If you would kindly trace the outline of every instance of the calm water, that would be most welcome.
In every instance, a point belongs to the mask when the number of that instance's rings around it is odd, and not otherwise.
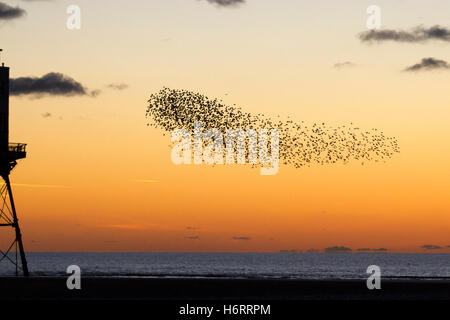
[[[83,276],[145,277],[217,277],[240,278],[275,278],[320,279],[354,279],[367,278],[366,270],[369,265],[379,265],[383,277],[438,278],[450,278],[450,254],[405,254],[383,253],[209,253],[27,253],[30,271],[33,276],[66,276],[65,270],[68,266],[74,264],[80,266]],[[0,276],[15,275],[15,267],[3,261],[0,264]]]

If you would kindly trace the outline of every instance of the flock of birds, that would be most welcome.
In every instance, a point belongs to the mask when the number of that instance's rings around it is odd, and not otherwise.
[[[331,127],[324,123],[307,126],[304,122],[298,123],[291,120],[276,120],[266,117],[262,114],[252,114],[242,111],[240,107],[224,105],[219,99],[210,99],[204,95],[186,90],[164,88],[157,93],[151,94],[146,114],[152,121],[147,124],[171,133],[175,129],[184,128],[193,133],[195,121],[201,121],[203,130],[219,129],[225,137],[226,131],[231,129],[256,130],[264,129],[268,130],[277,129],[279,134],[279,152],[280,162],[298,168],[315,164],[324,164],[346,163],[353,159],[363,163],[371,161],[377,162],[385,161],[400,151],[396,138],[387,136],[382,132],[376,129],[365,131],[351,124],[347,126]]]

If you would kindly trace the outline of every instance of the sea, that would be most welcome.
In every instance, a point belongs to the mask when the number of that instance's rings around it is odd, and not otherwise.
[[[215,278],[248,279],[361,279],[368,277],[367,268],[372,265],[380,267],[382,278],[405,279],[450,279],[450,254],[427,253],[423,254],[393,253],[237,253],[137,253],[129,252],[125,253],[109,252],[27,252],[27,258],[30,272],[32,276],[49,277],[67,277],[67,268],[72,265],[80,266],[82,276],[97,277],[136,277],[159,278]],[[16,266],[4,259],[0,263],[0,276],[16,276]]]

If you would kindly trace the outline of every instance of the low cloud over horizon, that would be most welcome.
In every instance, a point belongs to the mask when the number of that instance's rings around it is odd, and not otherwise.
[[[359,34],[358,36],[361,42],[371,43],[376,42],[393,41],[393,42],[416,43],[421,43],[434,40],[442,41],[446,42],[450,42],[450,29],[446,27],[436,25],[431,27],[427,28],[423,26],[418,26],[407,31],[403,30],[385,29],[365,31]]]
[[[240,236],[234,236],[233,235],[232,240],[243,241],[248,241],[252,239],[250,237]]]
[[[442,249],[442,247],[438,245],[426,244],[421,247],[422,248],[428,250],[438,250]]]
[[[376,249],[368,248],[358,248],[357,251],[362,252],[385,252],[389,250],[385,248],[374,248]]]
[[[186,236],[183,238],[187,239],[192,240],[198,240],[201,238],[198,236]]]
[[[351,252],[352,250],[353,249],[343,246],[335,246],[331,247],[325,248],[325,252],[329,253],[338,252]]]
[[[46,95],[57,96],[89,96],[93,97],[97,96],[100,92],[99,90],[90,91],[84,87],[81,83],[68,76],[61,73],[52,72],[46,74],[41,77],[22,77],[10,79],[10,94],[16,96],[29,95],[33,95],[39,98]]]
[[[404,69],[404,71],[409,72],[429,71],[436,70],[446,70],[450,69],[450,66],[446,61],[430,57],[428,58],[424,58],[418,63],[408,67]]]

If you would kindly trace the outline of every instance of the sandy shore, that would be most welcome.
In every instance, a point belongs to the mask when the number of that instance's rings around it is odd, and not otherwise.
[[[107,278],[82,278],[81,290],[68,290],[66,284],[66,278],[30,277],[32,278],[0,278],[0,300],[52,300],[69,301],[92,300],[163,300],[167,301],[194,300],[446,300],[450,300],[450,280],[382,280],[381,290],[368,290],[365,281],[361,280],[253,280],[203,279]]]

